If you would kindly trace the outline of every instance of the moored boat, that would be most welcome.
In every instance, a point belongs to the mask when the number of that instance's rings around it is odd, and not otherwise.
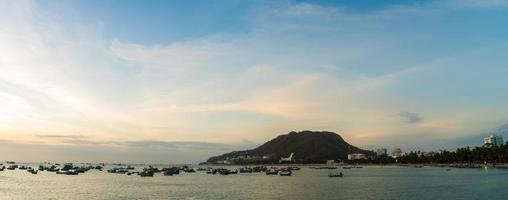
[[[154,172],[150,171],[143,171],[139,173],[139,176],[144,177],[153,177],[154,176]]]
[[[7,170],[16,170],[14,169],[18,168],[18,166],[14,164],[9,166],[8,165]]]
[[[32,168],[28,170],[26,170],[32,174],[37,174],[38,172],[39,171]]]
[[[279,175],[282,176],[291,176],[292,174],[291,170],[283,170],[279,172]]]
[[[267,175],[277,175],[278,174],[278,170],[274,168],[271,168],[265,171],[266,176]]]
[[[343,177],[343,173],[341,172],[337,173],[329,173],[328,177]]]

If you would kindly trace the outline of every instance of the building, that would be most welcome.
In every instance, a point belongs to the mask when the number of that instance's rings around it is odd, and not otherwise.
[[[491,135],[484,138],[484,145],[487,146],[499,146],[503,144],[504,144],[504,142],[502,136],[496,135]]]
[[[391,153],[391,157],[393,158],[397,158],[403,156],[404,154],[400,148],[394,148]]]
[[[387,149],[385,148],[381,148],[376,150],[376,154],[379,158],[381,156],[385,156],[389,155],[387,153]]]
[[[351,153],[353,154],[348,154],[348,160],[355,160],[366,159],[366,158],[365,154],[359,153]]]

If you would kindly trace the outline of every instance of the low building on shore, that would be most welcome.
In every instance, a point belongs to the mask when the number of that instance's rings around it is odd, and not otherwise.
[[[353,154],[348,154],[348,160],[357,160],[366,159],[366,155],[361,153],[351,153]]]

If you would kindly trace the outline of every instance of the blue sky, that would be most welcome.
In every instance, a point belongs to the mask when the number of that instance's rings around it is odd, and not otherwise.
[[[348,141],[363,148],[400,147],[405,150],[422,149],[426,151],[468,145],[480,145],[482,137],[508,122],[506,103],[508,99],[507,60],[506,56],[508,28],[504,25],[508,15],[508,2],[499,0],[387,1],[146,1],[104,1],[0,1],[0,85],[0,137],[5,153],[18,146],[28,150],[21,156],[26,159],[93,161],[170,162],[197,162],[224,151],[253,147],[278,135],[295,130],[326,130],[338,132]],[[90,147],[106,152],[100,155]],[[49,152],[42,155],[33,152]]]

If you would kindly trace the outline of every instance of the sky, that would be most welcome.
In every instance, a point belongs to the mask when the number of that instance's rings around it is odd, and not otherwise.
[[[230,151],[253,148],[279,135],[295,130],[324,130],[338,133],[351,144],[367,149],[399,147],[407,151],[418,149],[428,151],[480,145],[484,136],[491,133],[508,136],[508,72],[508,25],[508,1],[501,0],[383,1],[372,0],[360,1],[341,0],[337,1],[263,0],[155,1],[140,2],[132,0],[18,1],[0,0],[0,159],[26,161],[172,163],[198,163],[212,156]]]

